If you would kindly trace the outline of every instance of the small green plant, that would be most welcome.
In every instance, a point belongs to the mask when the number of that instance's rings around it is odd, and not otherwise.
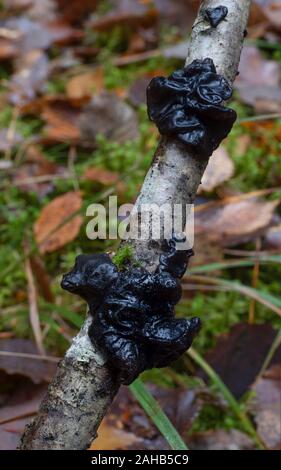
[[[132,247],[128,244],[125,244],[119,248],[112,260],[115,265],[120,269],[124,268],[127,264],[132,263],[133,259],[133,251]]]

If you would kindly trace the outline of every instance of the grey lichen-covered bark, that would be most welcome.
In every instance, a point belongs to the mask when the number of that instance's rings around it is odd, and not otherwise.
[[[55,377],[35,419],[26,429],[22,439],[21,449],[86,449],[95,437],[98,427],[118,389],[111,371],[107,368],[105,357],[92,346],[87,333],[90,321],[88,317],[79,333],[74,339],[64,358],[60,363]],[[193,28],[186,64],[190,63],[195,59],[212,58],[219,73],[225,76],[232,83],[236,75],[250,7],[250,0],[206,0],[201,3],[201,7]],[[206,161],[195,156],[187,151],[186,147],[170,139],[162,138],[157,149],[150,169],[146,177],[136,204],[192,204],[206,166]],[[148,270],[153,270],[157,264],[160,250],[158,244],[147,241],[131,241],[136,256]],[[224,4],[228,9],[227,19],[221,22],[217,28],[213,28],[202,18],[205,8],[212,8]]]

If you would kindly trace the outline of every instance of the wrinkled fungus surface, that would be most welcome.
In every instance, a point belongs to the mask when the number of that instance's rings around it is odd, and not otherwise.
[[[212,59],[207,58],[203,60],[194,60],[190,65],[171,74],[168,78],[158,77],[153,78],[147,89],[147,101],[149,118],[157,125],[160,134],[178,138],[182,142],[190,147],[200,156],[208,158],[230,131],[235,121],[237,116],[235,111],[222,104],[232,96],[232,89],[224,77],[217,74]]]
[[[204,16],[206,20],[210,23],[213,28],[216,28],[220,23],[222,21],[225,19],[228,13],[228,8],[225,6],[217,6],[219,7],[211,8],[207,8],[204,13]]]
[[[125,384],[131,383],[142,371],[155,367],[165,367],[175,360],[190,347],[193,338],[200,328],[200,322],[199,318],[183,319],[176,319],[174,309],[181,296],[181,287],[178,279],[185,273],[189,258],[193,255],[192,250],[176,250],[176,238],[164,243],[164,252],[160,257],[158,269],[152,274],[142,268],[131,268],[120,272],[107,254],[89,255],[81,255],[77,257],[75,265],[72,271],[62,277],[62,288],[79,295],[87,301],[93,319],[89,331],[91,341],[106,353],[109,364],[116,373],[118,382]]]

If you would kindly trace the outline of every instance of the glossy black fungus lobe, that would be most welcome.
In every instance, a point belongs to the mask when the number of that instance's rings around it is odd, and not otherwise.
[[[204,16],[206,20],[210,23],[213,28],[216,28],[220,23],[222,21],[225,19],[228,13],[228,8],[225,6],[217,6],[219,7],[211,8],[207,8],[204,13]]]
[[[181,287],[178,279],[182,276],[193,253],[192,250],[177,250],[175,237],[164,244],[164,252],[161,256],[158,268],[153,275],[142,268],[132,268],[119,272],[107,254],[95,255],[81,255],[77,257],[75,265],[72,271],[62,277],[62,288],[79,295],[87,301],[93,319],[89,331],[89,336],[93,344],[97,346],[106,353],[109,366],[116,372],[119,383],[130,384],[142,371],[155,367],[165,367],[175,360],[190,347],[193,338],[200,328],[200,322],[199,318],[183,319],[176,319],[174,309],[181,296]]]
[[[168,78],[158,77],[153,78],[147,89],[147,101],[149,118],[157,125],[160,134],[178,138],[183,143],[187,145],[197,154],[203,157],[208,158],[230,131],[237,117],[236,111],[224,106],[223,102],[229,99],[232,95],[232,89],[224,77],[217,74],[212,59],[207,58],[203,60],[194,60],[190,65],[171,74]]]

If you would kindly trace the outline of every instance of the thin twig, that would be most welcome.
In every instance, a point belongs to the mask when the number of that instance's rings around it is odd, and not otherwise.
[[[12,159],[11,158],[12,152],[12,145],[15,137],[17,121],[19,116],[19,107],[15,106],[13,109],[12,119],[11,119],[9,127],[7,133],[7,137],[8,147],[5,153],[4,158],[8,160]]]
[[[44,355],[25,353],[16,352],[4,351],[0,351],[0,356],[14,357],[26,359],[32,359],[40,361],[45,361],[50,362],[57,363],[62,359],[57,357]]]
[[[260,269],[260,263],[258,257],[255,262],[253,270],[252,283],[252,287],[255,288],[257,287],[259,277]],[[255,314],[255,310],[256,300],[252,299],[249,306],[249,316],[248,321],[249,325],[254,323]],[[259,251],[261,247],[261,241],[260,236],[256,241],[256,249],[257,257]]]
[[[43,345],[43,341],[39,317],[37,301],[37,293],[32,271],[31,265],[29,257],[26,255],[25,262],[25,270],[26,274],[28,291],[29,309],[29,315],[30,321],[38,351],[41,355],[45,355],[45,350]],[[25,247],[25,254],[27,255],[27,250]]]

